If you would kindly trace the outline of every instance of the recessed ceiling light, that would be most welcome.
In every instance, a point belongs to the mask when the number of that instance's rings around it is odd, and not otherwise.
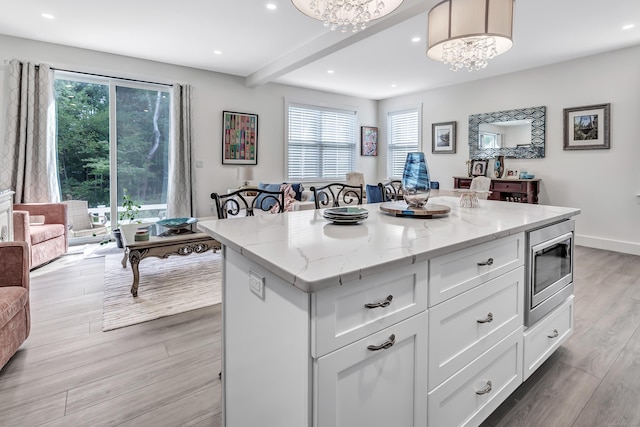
[[[217,55],[221,55],[222,53],[222,51],[218,50],[214,50],[214,51],[213,53]]]
[[[277,9],[277,5],[273,3],[268,3],[266,6],[267,9],[271,10],[275,10]]]
[[[332,74],[336,71],[330,69],[331,70],[326,71],[330,74]]]
[[[410,40],[415,43],[416,42],[418,42],[422,39],[419,37],[414,37]]]
[[[627,30],[633,28],[634,28],[634,24],[629,24],[622,27],[623,30]]]
[[[393,83],[395,84],[391,84],[392,89],[393,88],[396,88],[397,86],[397,84]]]
[[[47,13],[42,13],[41,16],[47,19],[54,19],[56,18],[52,15]]]

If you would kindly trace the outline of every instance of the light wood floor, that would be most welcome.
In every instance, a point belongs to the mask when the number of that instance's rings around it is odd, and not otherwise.
[[[220,426],[220,383],[217,377],[220,367],[220,307],[211,307],[104,333],[101,328],[104,257],[73,262],[75,257],[63,257],[58,261],[33,271],[31,284],[32,332],[24,346],[0,372],[0,426],[205,426]],[[626,426],[640,427],[640,257],[580,247],[576,251],[576,289],[575,334],[485,422],[482,426]]]

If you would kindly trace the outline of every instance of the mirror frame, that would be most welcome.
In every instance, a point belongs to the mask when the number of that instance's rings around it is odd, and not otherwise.
[[[501,156],[508,158],[528,159],[545,157],[545,136],[546,106],[534,107],[477,114],[469,116],[469,153],[470,159],[486,159]],[[482,149],[478,147],[479,135],[479,125],[482,123],[489,123],[511,121],[516,120],[531,120],[531,134],[529,146],[492,148]]]

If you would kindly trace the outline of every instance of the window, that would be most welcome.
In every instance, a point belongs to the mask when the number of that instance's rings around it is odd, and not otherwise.
[[[420,125],[419,108],[395,112],[388,113],[388,140],[387,173],[390,178],[402,178],[404,166],[407,157],[407,153],[419,151],[420,131]]]
[[[296,104],[288,104],[288,116],[287,179],[300,181],[344,179],[346,173],[355,169],[356,138],[356,112],[332,109]]]
[[[502,142],[502,135],[497,133],[480,131],[480,149],[496,148],[500,148],[502,145],[501,140]]]
[[[142,206],[139,218],[158,218],[166,208],[166,196],[168,177],[168,159],[170,116],[170,94],[168,86],[142,83],[64,72],[55,72],[55,84],[57,131],[57,150],[61,191],[63,199],[87,200],[90,210],[115,226],[116,211],[122,200],[125,189],[134,201]]]

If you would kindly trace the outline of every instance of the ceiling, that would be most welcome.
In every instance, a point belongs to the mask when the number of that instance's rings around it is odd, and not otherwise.
[[[192,67],[245,77],[248,86],[253,87],[272,82],[316,89],[378,100],[415,92],[513,72],[634,45],[640,44],[640,0],[516,0],[514,11],[513,49],[491,61],[485,70],[451,72],[446,65],[429,60],[425,55],[427,12],[440,0],[406,0],[393,14],[372,23],[363,31],[355,33],[332,32],[319,22],[303,15],[287,0],[160,0],[111,0],[107,2],[95,0],[45,0],[13,1],[5,0],[0,18],[0,34],[8,35]],[[265,6],[271,2],[278,7],[271,11]],[[53,15],[53,19],[42,17],[43,13]],[[631,24],[636,26],[625,30],[621,27]],[[420,41],[412,42],[413,37],[420,37]]]

